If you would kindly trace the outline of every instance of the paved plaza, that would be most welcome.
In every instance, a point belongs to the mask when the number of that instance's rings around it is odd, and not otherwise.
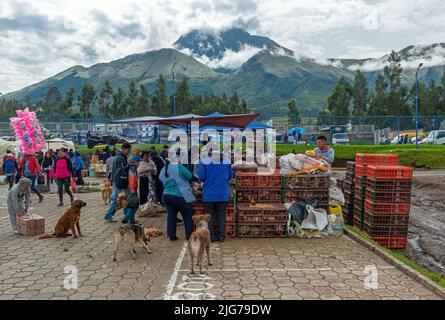
[[[154,254],[148,255],[143,248],[137,247],[137,260],[131,258],[127,249],[122,246],[117,255],[117,262],[112,261],[113,233],[119,225],[104,222],[103,217],[106,207],[102,202],[100,193],[79,194],[77,197],[89,203],[81,212],[81,228],[84,235],[81,239],[52,239],[40,240],[35,237],[16,236],[12,234],[6,208],[6,186],[0,186],[0,299],[231,299],[441,299],[434,292],[412,279],[368,249],[345,236],[339,238],[309,239],[284,238],[280,239],[229,239],[224,242],[212,245],[213,264],[204,275],[189,275],[190,264],[182,224],[178,225],[179,242],[168,241],[165,235],[152,240],[149,245]],[[42,204],[38,203],[36,195],[32,195],[31,212],[44,216],[46,220],[46,231],[50,232],[58,219],[67,208],[57,208],[57,194],[48,194]],[[165,212],[152,217],[138,219],[146,226],[154,225],[165,231],[166,223]],[[64,288],[68,279],[74,279],[77,270],[77,289]],[[370,274],[377,275],[377,282],[370,278]],[[120,212],[118,218],[123,218]]]

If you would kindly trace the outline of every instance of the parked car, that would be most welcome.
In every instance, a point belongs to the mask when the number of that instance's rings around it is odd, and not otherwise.
[[[401,134],[397,136],[392,139],[391,144],[399,144],[399,141],[400,139],[406,137],[404,136],[408,136],[408,143],[410,143],[412,142],[412,138],[414,138],[414,143],[415,141],[416,133],[414,132],[410,132],[408,133],[401,133]],[[421,132],[418,133],[419,139],[420,142],[420,138],[425,137],[426,137],[425,133]]]
[[[332,137],[332,144],[337,145],[344,145],[349,144],[349,138],[347,133],[334,133]]]
[[[422,144],[426,144],[443,145],[445,144],[445,130],[433,130],[435,131],[431,131],[428,136],[418,143]]]

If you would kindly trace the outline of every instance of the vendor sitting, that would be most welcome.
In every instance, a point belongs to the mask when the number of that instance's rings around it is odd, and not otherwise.
[[[331,164],[333,163],[335,154],[333,149],[327,146],[327,138],[324,136],[318,136],[316,142],[317,146],[318,147],[314,149],[315,154],[315,158],[319,160],[324,160],[328,163]]]

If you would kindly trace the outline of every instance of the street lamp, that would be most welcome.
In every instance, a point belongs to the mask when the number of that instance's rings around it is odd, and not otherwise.
[[[416,79],[416,105],[415,107],[416,117],[415,121],[416,125],[416,149],[420,148],[419,147],[418,138],[418,74],[420,69],[423,65],[423,63],[420,63],[415,75]]]

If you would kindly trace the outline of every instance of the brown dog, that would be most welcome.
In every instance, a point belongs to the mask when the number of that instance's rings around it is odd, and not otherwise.
[[[116,231],[114,235],[115,246],[114,248],[113,261],[116,261],[116,256],[120,243],[125,242],[128,246],[129,251],[133,259],[136,259],[135,252],[135,245],[139,243],[145,248],[149,255],[152,253],[147,244],[150,240],[150,238],[144,235],[144,229],[143,225],[139,224],[124,224],[123,226],[119,227]]]
[[[144,229],[144,235],[149,238],[155,238],[161,235],[163,235],[163,232],[161,230],[156,227],[152,226],[149,227]]]
[[[119,211],[121,209],[126,208],[127,204],[126,196],[125,192],[122,192],[118,194],[117,202],[116,211]]]
[[[39,239],[54,238],[60,238],[68,236],[68,231],[71,230],[71,234],[73,238],[81,236],[80,225],[80,209],[87,205],[84,201],[80,200],[76,200],[71,203],[71,206],[59,219],[52,234],[47,234],[40,237]]]
[[[105,180],[104,181],[104,187],[102,191],[102,198],[105,204],[106,205],[108,205],[110,203],[111,199],[112,189],[111,182],[107,179]]]
[[[202,268],[202,263],[204,251],[205,249],[207,256],[207,261],[209,266],[211,265],[210,252],[210,245],[211,241],[210,234],[208,226],[208,222],[211,216],[207,214],[205,215],[196,215],[192,217],[194,224],[195,222],[196,231],[191,234],[189,241],[189,252],[191,260],[191,274],[194,274],[194,259],[196,258],[201,274],[203,273]]]

